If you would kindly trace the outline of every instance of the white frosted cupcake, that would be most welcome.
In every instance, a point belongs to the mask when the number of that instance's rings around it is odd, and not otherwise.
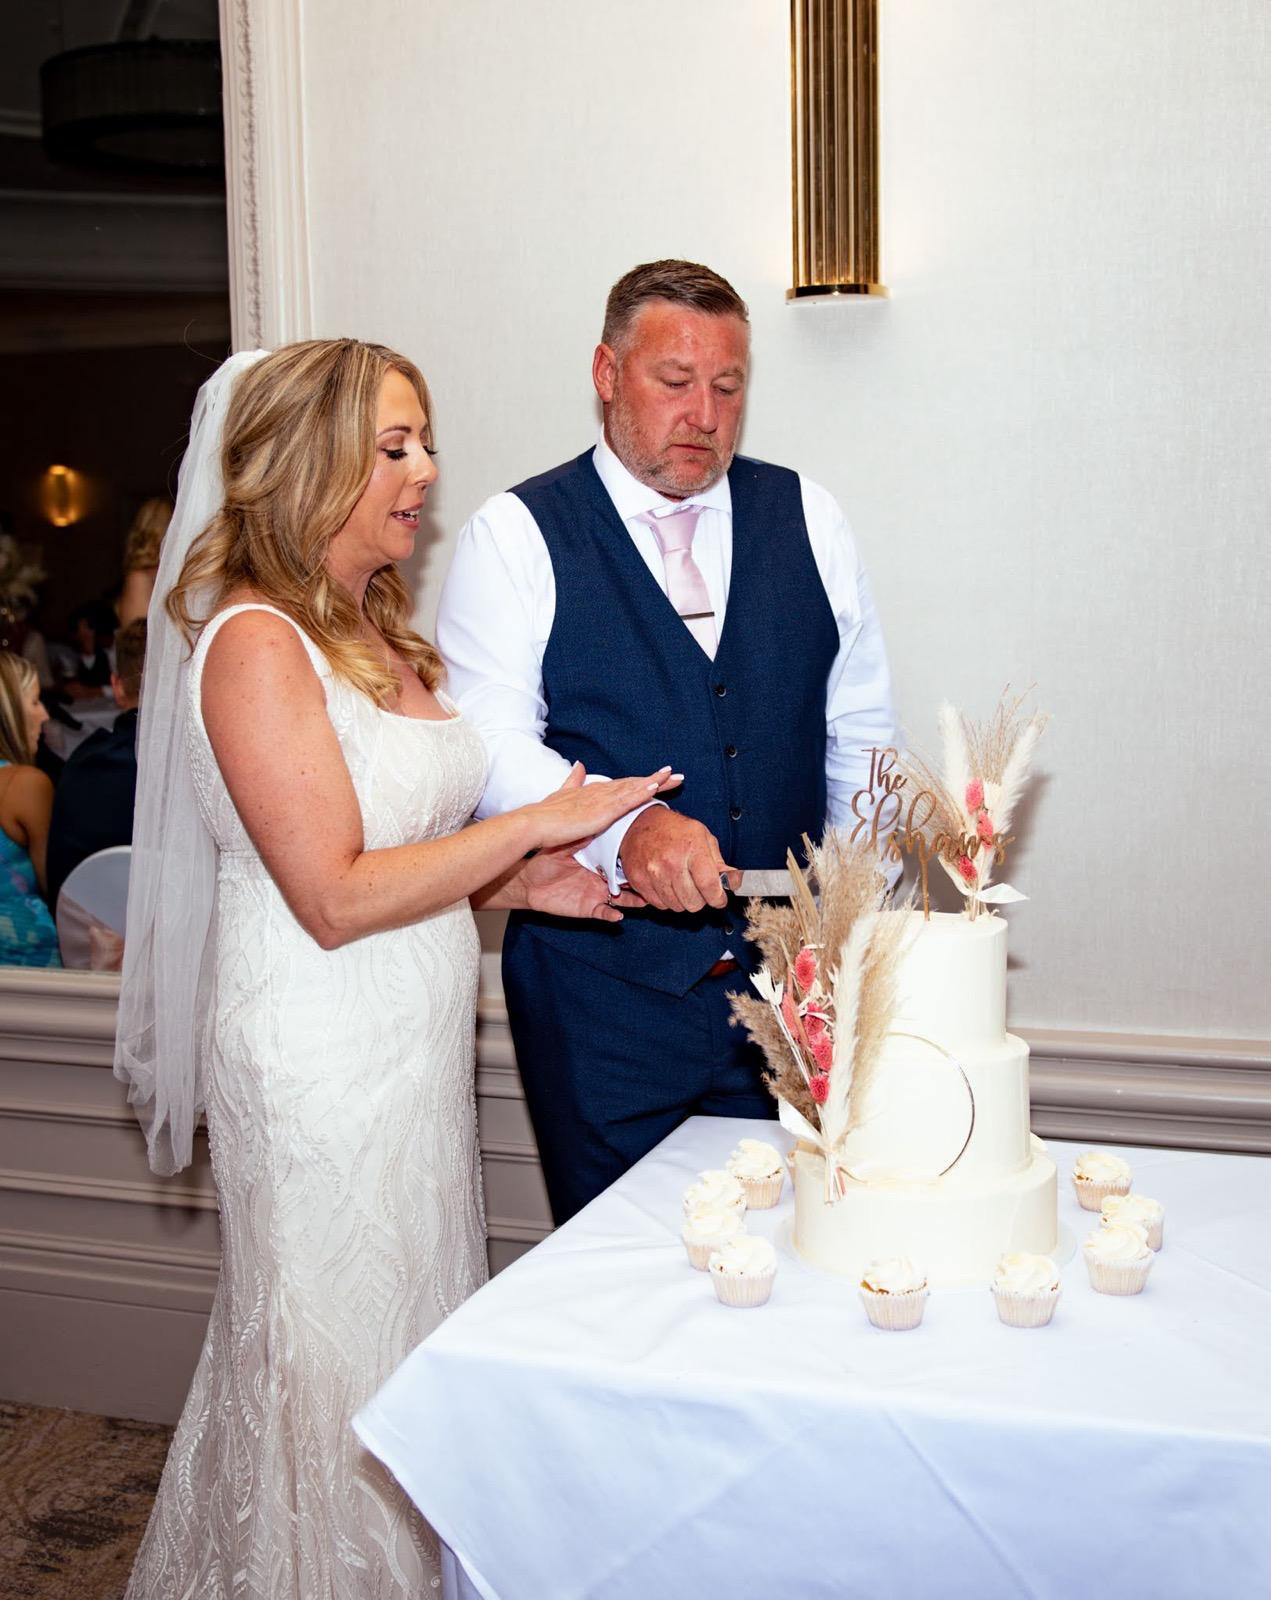
[[[733,1208],[698,1207],[686,1214],[681,1236],[691,1265],[698,1270],[706,1270],[712,1252],[745,1231],[742,1218]]]
[[[718,1301],[732,1307],[754,1307],[765,1303],[769,1297],[776,1274],[776,1253],[771,1243],[766,1239],[742,1233],[722,1244],[709,1258],[708,1268]]]
[[[860,1284],[860,1296],[870,1321],[876,1327],[893,1331],[904,1331],[917,1327],[921,1321],[929,1292],[925,1275],[904,1257],[874,1259],[866,1268]]]
[[[683,1209],[686,1214],[698,1208],[733,1209],[740,1217],[746,1210],[746,1196],[741,1182],[723,1169],[710,1169],[700,1173],[697,1181],[686,1189],[683,1198]]]
[[[1110,1223],[1103,1226],[1089,1235],[1084,1244],[1083,1252],[1092,1286],[1097,1292],[1118,1295],[1132,1295],[1142,1291],[1155,1258],[1143,1227],[1133,1223]]]
[[[1049,1257],[1023,1252],[1004,1253],[996,1263],[992,1287],[999,1318],[1008,1326],[1023,1328],[1039,1327],[1049,1323],[1061,1293],[1059,1275],[1054,1263]]]
[[[1071,1178],[1081,1207],[1091,1211],[1099,1211],[1104,1200],[1111,1195],[1128,1195],[1132,1182],[1132,1172],[1128,1163],[1110,1152],[1092,1149],[1077,1157]]]
[[[748,1209],[768,1209],[778,1204],[784,1179],[782,1155],[774,1146],[765,1142],[749,1138],[741,1140],[726,1164],[726,1170],[742,1183]]]
[[[1134,1223],[1144,1228],[1149,1246],[1154,1251],[1161,1250],[1163,1243],[1164,1206],[1159,1202],[1141,1194],[1131,1193],[1126,1195],[1110,1195],[1102,1202],[1101,1214],[1104,1225],[1119,1223]]]

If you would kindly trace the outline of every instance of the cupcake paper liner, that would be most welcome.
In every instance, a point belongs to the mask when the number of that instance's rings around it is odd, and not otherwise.
[[[690,1264],[696,1269],[704,1271],[708,1269],[710,1256],[719,1246],[719,1240],[712,1240],[708,1242],[697,1241],[691,1242],[684,1238],[684,1243]]]
[[[725,1305],[738,1308],[755,1307],[764,1304],[769,1298],[777,1270],[774,1265],[767,1273],[741,1276],[712,1269],[710,1275],[718,1301]]]
[[[869,1290],[861,1286],[860,1296],[870,1322],[877,1328],[893,1331],[906,1331],[917,1327],[921,1323],[929,1291],[927,1287],[902,1293],[882,1293]]]
[[[762,1178],[741,1178],[748,1209],[756,1210],[772,1208],[778,1204],[782,1190],[784,1179],[783,1173],[779,1169],[775,1174]]]
[[[1140,1293],[1144,1289],[1154,1258],[1153,1254],[1140,1262],[1125,1263],[1100,1261],[1087,1251],[1084,1254],[1091,1287],[1098,1292],[1115,1295],[1132,1295]]]
[[[1116,1180],[1081,1180],[1074,1174],[1072,1180],[1077,1198],[1082,1208],[1090,1211],[1099,1212],[1104,1199],[1111,1195],[1124,1195],[1129,1193],[1132,1185],[1132,1177]]]
[[[1020,1328],[1033,1328],[1043,1326],[1049,1323],[1062,1292],[1059,1287],[1034,1291],[1013,1291],[994,1287],[993,1292],[999,1317],[1005,1325]]]

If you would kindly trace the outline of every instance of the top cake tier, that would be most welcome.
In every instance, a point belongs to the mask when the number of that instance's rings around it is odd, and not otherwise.
[[[930,1037],[951,1050],[1000,1045],[1005,1037],[1006,965],[1006,924],[1000,917],[983,912],[973,921],[960,913],[933,913],[925,923],[920,911],[909,913],[915,934],[902,958],[898,977],[899,997],[894,1027]]]

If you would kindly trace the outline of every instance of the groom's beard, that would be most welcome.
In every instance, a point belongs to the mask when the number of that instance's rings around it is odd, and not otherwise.
[[[612,449],[629,472],[639,481],[671,498],[682,498],[709,488],[728,472],[734,453],[732,448],[725,449],[715,436],[692,433],[656,444],[645,434],[632,414],[622,403],[619,392],[607,410],[606,431]],[[689,445],[697,447],[692,453],[676,449],[675,445]]]

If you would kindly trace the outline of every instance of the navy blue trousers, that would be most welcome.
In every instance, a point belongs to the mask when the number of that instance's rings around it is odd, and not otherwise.
[[[561,1224],[595,1197],[691,1114],[748,1117],[775,1117],[777,1104],[761,1083],[762,1054],[740,1027],[730,1026],[729,996],[748,987],[743,970],[702,980],[682,998],[622,981],[564,955],[513,923],[504,940],[503,975],[510,1025],[554,1217]]]

